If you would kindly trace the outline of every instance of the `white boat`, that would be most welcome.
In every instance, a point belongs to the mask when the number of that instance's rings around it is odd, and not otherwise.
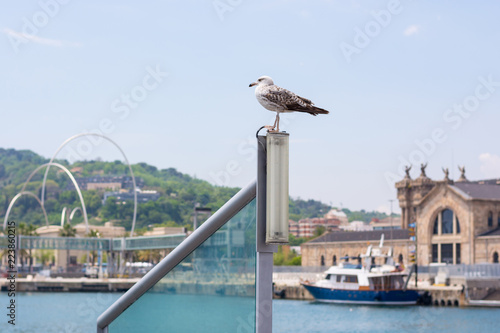
[[[392,256],[392,248],[388,248],[387,254],[383,254],[383,234],[378,248],[368,247],[367,253],[358,257],[344,257],[345,263],[341,263],[337,266],[330,267],[325,273],[325,278],[314,283],[309,283],[307,280],[301,283],[312,295],[318,301],[336,303],[361,304],[398,305],[415,305],[420,297],[417,291],[407,289],[409,275],[402,266],[395,265]],[[377,258],[382,258],[383,264],[376,265]],[[358,260],[357,264],[349,263],[348,260]]]

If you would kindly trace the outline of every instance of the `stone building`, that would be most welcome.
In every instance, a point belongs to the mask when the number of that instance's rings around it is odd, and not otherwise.
[[[343,255],[355,256],[365,252],[368,245],[375,244],[380,238],[380,234],[384,233],[387,246],[394,246],[394,259],[408,265],[410,250],[415,250],[417,263],[422,266],[434,263],[459,264],[499,263],[500,250],[500,179],[469,181],[465,176],[465,167],[459,168],[462,176],[456,181],[450,180],[448,169],[443,169],[445,177],[441,180],[431,180],[425,173],[426,165],[421,165],[421,172],[419,177],[415,179],[410,178],[410,167],[406,167],[406,177],[395,184],[402,213],[400,225],[401,229],[368,231],[364,232],[340,232],[326,234],[302,245],[302,265],[307,266],[331,265]],[[411,237],[408,227],[416,225],[415,237]]]
[[[402,227],[407,228],[412,223],[416,223],[417,258],[419,265],[427,265],[431,263],[469,264],[498,262],[498,256],[500,252],[500,179],[477,181],[469,181],[465,176],[465,168],[461,167],[461,177],[455,181],[448,178],[448,169],[443,169],[445,176],[443,180],[437,181],[428,178],[425,173],[425,165],[421,165],[421,175],[416,179],[411,179],[408,168],[404,179],[397,183],[398,198],[402,212]]]
[[[340,262],[340,258],[349,256],[350,257],[365,254],[369,245],[376,247],[379,245],[382,234],[384,234],[384,247],[392,247],[394,258],[396,262],[402,262],[407,265],[410,252],[410,248],[411,242],[408,230],[395,229],[393,230],[383,230],[350,232],[333,232],[325,234],[301,245],[302,259],[302,266],[330,266],[335,265]]]

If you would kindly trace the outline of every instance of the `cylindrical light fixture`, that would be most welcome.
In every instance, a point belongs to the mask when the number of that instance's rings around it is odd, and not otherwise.
[[[267,136],[267,175],[266,232],[266,243],[275,244],[288,244],[289,226],[288,224],[289,220],[289,134],[281,132],[269,132]]]

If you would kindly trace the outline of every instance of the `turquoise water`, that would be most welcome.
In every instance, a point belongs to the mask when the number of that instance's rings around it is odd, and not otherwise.
[[[498,332],[500,325],[500,309],[482,308],[396,307],[379,307],[336,305],[303,301],[275,300],[273,304],[273,331],[290,333],[317,332],[483,332]],[[0,293],[0,304],[2,311],[0,326],[0,332],[75,333],[96,331],[96,318],[122,294],[116,293],[18,293],[16,300],[16,324],[15,328],[8,324],[7,310],[8,298],[6,293]],[[185,316],[193,321],[199,317],[198,309],[186,309]],[[194,297],[192,296],[173,295],[181,305],[183,297]],[[179,320],[186,320],[179,317],[183,315],[177,307],[176,312]]]

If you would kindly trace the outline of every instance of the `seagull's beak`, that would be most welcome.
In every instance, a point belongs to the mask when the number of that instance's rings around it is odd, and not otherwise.
[[[258,84],[257,82],[254,82],[250,84],[249,87],[250,87],[254,86]]]

